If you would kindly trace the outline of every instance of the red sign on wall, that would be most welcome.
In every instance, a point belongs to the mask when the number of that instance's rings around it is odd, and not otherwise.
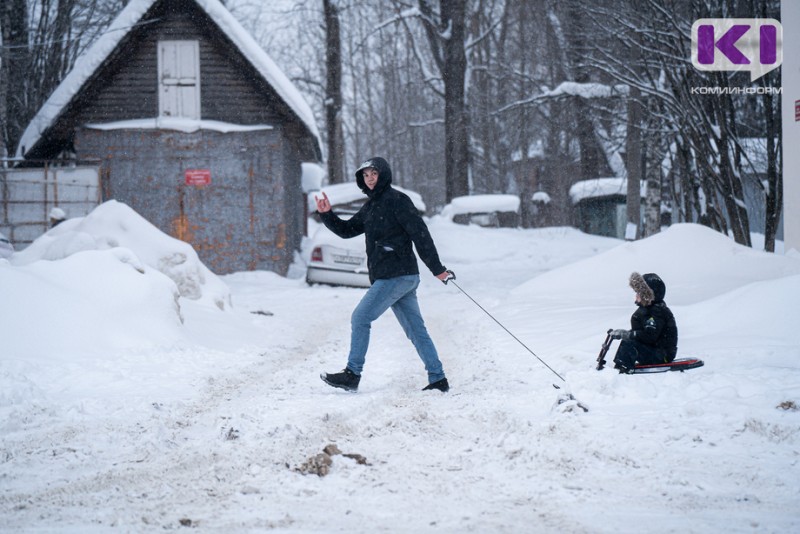
[[[198,186],[209,185],[211,182],[211,174],[210,169],[187,169],[185,172],[185,185]]]

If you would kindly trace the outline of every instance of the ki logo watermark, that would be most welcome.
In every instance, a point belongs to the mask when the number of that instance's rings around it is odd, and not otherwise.
[[[781,23],[773,19],[700,19],[694,22],[691,32],[691,57],[693,66],[702,71],[749,71],[751,82],[760,78],[781,65],[783,58],[782,28]]]

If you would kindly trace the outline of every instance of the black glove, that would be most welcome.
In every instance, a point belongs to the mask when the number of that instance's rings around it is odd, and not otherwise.
[[[631,337],[631,333],[629,330],[621,329],[615,329],[610,332],[612,339],[616,339],[628,341]]]

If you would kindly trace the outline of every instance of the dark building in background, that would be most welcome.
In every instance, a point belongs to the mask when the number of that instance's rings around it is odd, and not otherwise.
[[[321,161],[319,137],[311,110],[288,79],[218,0],[131,0],[109,29],[78,62],[31,123],[22,138],[18,152],[29,166],[60,159],[99,160],[102,200],[115,199],[128,205],[163,231],[191,244],[208,267],[217,273],[261,269],[285,274],[301,244],[306,213],[301,181],[301,163]]]

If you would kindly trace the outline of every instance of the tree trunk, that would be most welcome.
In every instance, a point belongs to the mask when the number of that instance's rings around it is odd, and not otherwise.
[[[782,158],[783,142],[778,140],[781,134],[780,129],[780,119],[782,115],[781,98],[779,97],[776,102],[771,92],[765,90],[764,97],[764,107],[767,161],[767,188],[765,198],[765,250],[769,252],[775,252],[775,240],[783,203],[783,183],[782,166],[777,165]],[[765,87],[772,82],[777,87],[782,87],[780,70],[775,70],[771,75],[760,78],[761,86]],[[762,17],[768,18],[767,2],[763,0],[759,4],[759,10]]]
[[[643,235],[648,237],[660,233],[661,223],[662,191],[662,180],[661,161],[663,158],[662,148],[655,135],[650,142],[646,144],[644,152],[649,155],[644,160],[650,162],[649,166],[643,162],[643,166],[645,167],[644,174],[646,181],[646,194],[644,214]]]
[[[446,202],[450,202],[454,197],[468,195],[470,190],[469,181],[469,126],[466,108],[466,93],[465,88],[467,61],[465,48],[466,4],[463,0],[440,0],[439,27],[433,23],[435,16],[427,0],[419,0],[419,8],[422,15],[423,25],[429,42],[431,53],[441,74],[444,86],[445,112],[445,178]]]
[[[747,246],[751,245],[748,217],[744,201],[743,189],[740,177],[740,167],[732,157],[728,127],[734,127],[733,107],[730,101],[730,95],[723,95],[713,101],[716,122],[719,126],[719,137],[717,141],[719,164],[717,183],[717,188],[723,198],[728,216],[729,224],[736,242]],[[727,80],[717,73],[717,79],[720,86],[727,86]]]
[[[625,240],[634,240],[641,236],[640,223],[640,211],[641,207],[640,186],[642,175],[642,168],[641,111],[639,99],[640,95],[637,88],[631,86],[628,103],[628,112],[626,138],[626,164],[627,184],[626,215],[627,225],[625,233]]]
[[[775,239],[780,218],[783,201],[782,195],[783,187],[783,176],[777,164],[778,160],[778,153],[782,152],[783,145],[781,141],[776,148],[776,140],[779,135],[775,117],[781,117],[780,98],[778,99],[777,114],[773,110],[773,96],[768,91],[765,95],[766,140],[767,158],[767,175],[768,187],[766,193],[765,249],[770,252],[775,252]]]
[[[328,144],[327,165],[329,184],[344,183],[344,158],[345,152],[342,119],[342,91],[341,87],[342,67],[339,9],[335,4],[335,0],[323,0],[326,35],[326,86],[325,109],[327,140]]]
[[[445,87],[445,123],[446,201],[450,201],[455,197],[469,195],[469,185],[468,119],[466,110],[465,83],[467,61],[464,47],[466,6],[464,0],[441,0],[441,22],[445,37],[444,46],[444,70],[442,74]]]
[[[3,100],[0,104],[0,126],[3,131],[0,138],[9,156],[13,156],[18,142],[29,117],[26,108],[26,81],[29,77],[29,63],[28,36],[29,28],[27,16],[28,11],[26,0],[4,0],[0,18],[0,26],[2,30],[2,68],[0,72],[0,96]]]

